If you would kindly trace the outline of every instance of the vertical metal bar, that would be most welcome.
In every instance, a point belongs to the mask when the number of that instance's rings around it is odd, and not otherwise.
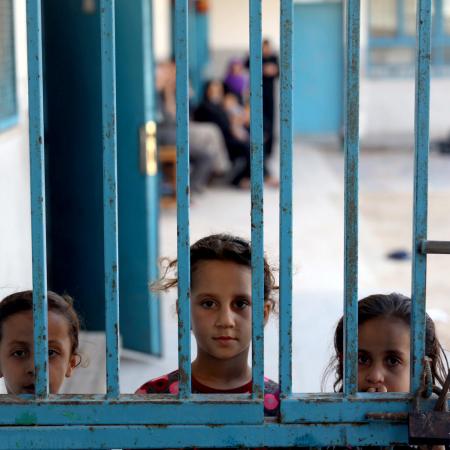
[[[100,8],[101,26],[102,119],[103,123],[103,198],[104,220],[104,255],[105,285],[106,361],[107,395],[111,399],[120,395],[119,376],[119,299],[118,230],[117,189],[117,131],[115,57],[115,0],[101,0]]]
[[[176,117],[177,133],[176,137],[177,155],[176,163],[177,175],[177,234],[178,270],[178,315],[179,325],[178,329],[179,381],[179,398],[188,398],[191,394],[191,359],[190,336],[190,247],[189,224],[189,140],[188,129],[189,125],[188,64],[188,0],[175,0],[175,47],[176,69]]]
[[[154,41],[152,32],[154,23],[153,18],[153,0],[142,2],[143,46],[144,76],[145,84],[144,91],[146,92],[145,113],[146,119],[155,120],[156,112],[154,72],[155,63],[154,58]],[[159,191],[158,189],[159,177],[158,173],[147,177],[146,183],[147,195],[147,217],[149,217],[147,246],[149,258],[148,279],[152,282],[156,281],[159,275],[158,259],[159,257],[159,219],[160,213],[159,206]],[[150,291],[149,295],[151,324],[150,335],[151,354],[162,355],[161,323],[161,312],[158,294]]]
[[[32,239],[33,294],[34,355],[35,373],[35,396],[45,398],[48,394],[48,333],[47,290],[46,249],[45,191],[44,135],[42,49],[41,0],[27,0],[27,43],[29,106],[29,140],[30,162],[31,204]]]
[[[418,0],[417,13],[417,27],[415,103],[415,157],[414,180],[413,244],[412,287],[411,348],[411,392],[415,392],[420,388],[423,371],[423,360],[425,353],[425,315],[426,293],[426,269],[427,255],[421,253],[421,242],[427,238],[428,155],[429,143],[430,76],[431,38],[431,0]]]
[[[292,84],[293,52],[293,0],[281,0],[280,27],[280,167],[281,184],[280,189],[280,307],[279,367],[280,391],[282,396],[288,396],[292,391],[292,143],[293,139],[292,120],[292,96],[293,88]]]
[[[360,0],[346,0],[346,58],[345,69],[346,73],[345,94],[345,194],[345,232],[344,271],[344,351],[345,355],[344,364],[344,394],[349,395],[357,392],[358,316],[358,191],[359,128],[359,61],[360,39]]]
[[[262,398],[264,391],[264,367],[263,314],[264,292],[264,257],[263,224],[263,135],[262,74],[262,9],[260,0],[250,0],[250,24],[249,28],[250,34],[250,100],[251,122],[250,130],[251,152],[251,231],[252,253],[252,354],[253,361],[252,370],[252,398]]]

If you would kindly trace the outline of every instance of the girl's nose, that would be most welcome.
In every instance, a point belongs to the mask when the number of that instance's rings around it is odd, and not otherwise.
[[[27,368],[27,373],[28,375],[32,375],[34,378],[35,372],[34,362],[30,362],[30,363]]]
[[[377,364],[373,364],[371,368],[368,371],[366,375],[366,381],[371,384],[374,385],[378,385],[383,383],[384,381],[384,372],[381,366]]]
[[[234,326],[233,312],[228,308],[221,308],[218,315],[216,323],[217,326],[226,328]]]

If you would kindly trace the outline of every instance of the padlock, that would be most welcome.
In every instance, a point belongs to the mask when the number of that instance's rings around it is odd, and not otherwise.
[[[415,411],[409,414],[409,443],[413,445],[450,445],[450,412],[448,412],[448,400],[447,395],[450,385],[450,370],[435,405],[435,410],[426,412],[420,411]],[[418,397],[416,405],[418,407]],[[423,392],[421,391],[418,396]]]

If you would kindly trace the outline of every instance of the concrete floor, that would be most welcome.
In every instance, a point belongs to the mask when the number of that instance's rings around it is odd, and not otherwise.
[[[293,388],[300,392],[316,392],[320,390],[322,375],[331,355],[333,329],[342,312],[343,290],[343,154],[333,146],[324,146],[298,141],[295,146],[294,171],[294,272],[293,295]],[[392,250],[411,248],[412,226],[413,153],[411,149],[362,148],[360,162],[360,196],[359,297],[374,293],[400,292],[409,295],[411,282],[411,260],[395,262],[385,257]],[[250,192],[215,187],[195,199],[191,208],[191,242],[210,233],[227,232],[250,237]],[[164,358],[143,357],[124,351],[121,360],[121,391],[132,392],[147,380],[172,370],[177,367],[177,323],[174,304],[175,291],[161,297],[164,339]],[[429,239],[450,240],[450,156],[430,153],[429,211]],[[429,256],[428,271],[428,312],[434,317],[443,346],[450,350],[450,260],[447,255]],[[65,392],[102,392],[104,388],[104,346],[102,337],[84,333],[81,342],[89,363],[87,368],[80,368],[65,387]],[[265,245],[267,256],[274,267],[278,267],[278,190],[267,189],[265,193]],[[265,329],[265,355],[266,375],[277,380],[278,338],[278,320],[274,315]],[[176,210],[163,210],[161,217],[161,256],[176,256]]]

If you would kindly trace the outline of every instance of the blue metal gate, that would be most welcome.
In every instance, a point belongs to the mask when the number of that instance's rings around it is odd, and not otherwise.
[[[180,380],[178,397],[164,395],[138,396],[119,394],[118,300],[117,175],[116,141],[114,0],[101,0],[101,38],[104,176],[104,242],[107,355],[107,395],[74,396],[48,395],[48,377],[44,161],[41,30],[40,0],[27,0],[33,255],[34,319],[36,386],[35,396],[14,397],[2,396],[0,403],[0,449],[99,448],[252,447],[376,445],[404,444],[408,442],[407,418],[413,407],[414,396],[421,388],[424,354],[426,254],[431,252],[444,253],[449,251],[448,243],[427,242],[427,164],[428,160],[430,27],[431,0],[419,0],[416,93],[416,145],[414,209],[413,272],[412,376],[410,393],[357,393],[358,155],[360,1],[346,1],[345,172],[345,328],[344,388],[341,394],[297,394],[292,392],[291,350],[292,248],[292,46],[293,0],[281,0],[281,99],[280,288],[280,371],[281,413],[277,420],[264,419],[263,410],[263,280],[263,169],[261,0],[250,0],[251,141],[252,145],[252,276],[253,320],[252,331],[253,385],[252,394],[220,395],[191,394],[189,276],[190,272],[189,251],[188,56],[188,0],[176,0],[177,122],[177,190],[179,281],[179,358]],[[434,402],[425,399],[420,405],[423,412],[432,409]]]

